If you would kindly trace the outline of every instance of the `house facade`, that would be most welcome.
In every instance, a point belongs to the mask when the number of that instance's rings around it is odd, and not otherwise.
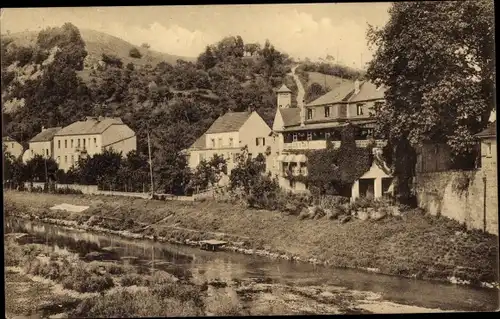
[[[277,109],[273,126],[273,130],[278,136],[278,155],[279,171],[278,178],[281,187],[292,192],[308,192],[307,185],[297,181],[290,181],[285,177],[288,169],[296,176],[308,174],[306,167],[307,158],[304,153],[309,150],[317,150],[327,148],[327,139],[332,143],[331,145],[336,148],[340,147],[341,133],[343,127],[352,123],[356,129],[356,144],[360,147],[368,146],[373,140],[378,147],[383,147],[386,142],[382,140],[374,140],[373,132],[375,127],[374,110],[375,106],[383,107],[384,99],[384,88],[376,87],[373,83],[355,80],[343,82],[321,97],[307,104],[299,103],[297,108],[286,107],[291,99],[291,92],[287,92],[283,87],[278,90],[277,99]]]
[[[12,138],[8,136],[3,136],[2,139],[3,149],[7,152],[9,153],[16,158],[18,158],[22,156],[23,152],[23,146],[18,142]]]
[[[105,150],[112,150],[117,152],[121,152],[124,157],[130,152],[137,150],[137,141],[135,132],[118,118],[102,117],[87,117],[85,121],[79,121],[71,124],[61,129],[54,135],[53,144],[53,157],[58,164],[60,169],[67,171],[78,162],[80,158],[101,153]]]
[[[29,141],[29,147],[24,156],[23,157],[23,161],[27,162],[29,160],[38,155],[42,156],[46,158],[53,158],[54,152],[54,146],[53,141],[55,134],[63,127],[54,127],[48,128],[42,127],[41,133],[39,133]]]
[[[497,151],[496,128],[496,121],[494,121],[483,131],[475,135],[479,139],[480,143],[481,162],[480,166],[480,170],[492,178],[497,178]]]
[[[254,158],[261,154],[266,158],[266,170],[272,171],[274,162],[272,154],[276,143],[276,136],[272,136],[272,131],[259,114],[255,112],[229,112],[219,117],[202,136],[201,136],[185,151],[188,156],[189,167],[194,170],[203,160],[208,161],[216,155],[221,155],[226,159],[228,175],[237,163],[237,155],[241,153],[241,149],[246,146],[250,157]]]

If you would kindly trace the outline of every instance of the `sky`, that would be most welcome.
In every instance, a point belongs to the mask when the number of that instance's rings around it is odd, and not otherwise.
[[[334,3],[312,4],[228,5],[162,6],[116,7],[18,8],[2,8],[0,24],[2,34],[8,30],[12,33],[28,30],[40,30],[49,26],[60,26],[66,22],[70,22],[80,28],[98,30],[123,39],[135,45],[145,42],[150,43],[151,49],[177,55],[194,57],[203,51],[206,45],[213,44],[225,37],[240,35],[246,43],[258,42],[262,44],[268,39],[279,50],[295,58],[316,60],[329,54],[343,64],[359,68],[370,60],[373,53],[367,45],[366,34],[368,24],[381,27],[387,22],[390,3],[386,2],[377,3]]]

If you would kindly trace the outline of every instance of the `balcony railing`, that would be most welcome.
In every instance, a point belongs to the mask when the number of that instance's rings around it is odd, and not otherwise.
[[[297,150],[306,150],[325,149],[327,144],[325,140],[317,140],[313,141],[297,141],[288,143],[284,142],[284,149]],[[356,145],[359,147],[366,147],[370,142],[370,140],[356,140]],[[386,145],[386,140],[375,140],[376,146],[378,147],[382,147]],[[342,141],[330,141],[335,149],[336,148],[340,147]]]

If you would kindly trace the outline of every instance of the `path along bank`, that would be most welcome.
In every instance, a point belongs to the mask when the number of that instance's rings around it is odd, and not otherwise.
[[[160,201],[129,198],[76,195],[59,195],[8,191],[4,193],[4,209],[6,214],[23,218],[32,218],[67,227],[117,234],[128,238],[147,238],[160,241],[197,245],[199,240],[216,239],[230,242],[226,249],[238,252],[322,264],[329,266],[361,269],[389,275],[467,284],[477,286],[498,287],[498,237],[478,231],[468,231],[455,221],[426,215],[419,211],[411,211],[399,217],[389,216],[381,220],[356,220],[343,224],[336,220],[320,219],[301,219],[280,212],[249,209],[243,206],[213,201],[193,202]],[[53,210],[49,208],[63,203],[90,206],[86,211],[75,213]]]

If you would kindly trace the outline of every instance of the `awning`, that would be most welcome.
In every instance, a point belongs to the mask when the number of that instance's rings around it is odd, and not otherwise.
[[[294,161],[294,155],[286,155],[284,159],[283,158],[283,162],[289,162],[287,163],[292,162]]]
[[[284,155],[279,155],[277,158],[278,161],[283,162],[286,156]]]

